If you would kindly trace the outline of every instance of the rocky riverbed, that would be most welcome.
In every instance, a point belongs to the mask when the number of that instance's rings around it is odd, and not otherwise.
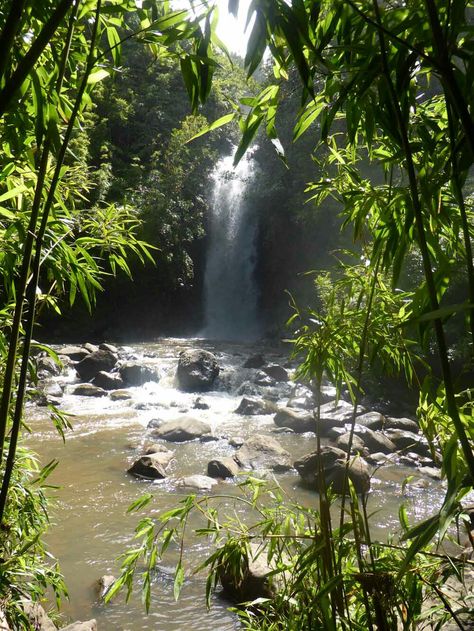
[[[91,587],[100,575],[118,573],[114,559],[130,543],[136,517],[125,516],[127,505],[148,490],[156,493],[151,514],[171,507],[187,492],[217,492],[232,489],[241,474],[274,476],[291,498],[308,505],[316,504],[317,464],[314,411],[316,403],[311,388],[291,381],[294,369],[282,350],[265,347],[211,343],[200,340],[165,339],[153,344],[122,348],[110,344],[55,347],[64,367],[60,370],[49,357],[36,357],[40,384],[27,411],[34,433],[30,441],[44,459],[58,457],[61,463],[54,475],[62,487],[50,541],[52,552],[60,557],[71,592],[71,604],[66,612],[73,618],[97,617],[100,629],[209,629],[232,629],[236,623],[219,598],[210,614],[205,611],[202,580],[187,580],[181,602],[173,602],[171,575],[165,568],[157,574],[151,616],[147,619],[137,598],[127,605],[117,601],[106,607],[99,602]],[[359,409],[352,447],[355,456],[350,475],[357,490],[370,493],[369,508],[378,510],[374,518],[374,531],[385,535],[398,529],[397,507],[404,500],[413,520],[431,514],[442,501],[443,491],[436,462],[414,420],[400,404],[400,413],[387,415],[367,405]],[[336,489],[340,486],[352,407],[346,399],[335,400],[335,389],[327,382],[322,386],[319,425],[324,444],[323,454],[325,477]],[[73,430],[62,448],[52,427],[46,420],[48,403],[71,415]],[[190,542],[189,559],[199,559],[206,553],[202,542]]]

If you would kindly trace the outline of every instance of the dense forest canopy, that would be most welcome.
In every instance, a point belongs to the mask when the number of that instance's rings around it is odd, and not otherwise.
[[[0,590],[9,618],[22,629],[21,593],[40,598],[48,586],[65,592],[58,570],[48,562],[40,537],[47,523],[44,481],[56,464],[47,465],[31,487],[34,460],[19,445],[27,383],[36,380],[32,359],[39,320],[47,332],[69,312],[67,327],[80,337],[89,325],[73,308],[79,295],[90,312],[103,288],[107,298],[99,308],[93,336],[112,333],[102,326],[124,292],[131,292],[123,317],[129,319],[132,304],[158,304],[141,330],[149,335],[166,331],[166,321],[198,328],[211,173],[219,157],[234,151],[237,163],[253,143],[261,174],[249,194],[259,219],[259,254],[256,270],[268,326],[281,325],[285,312],[282,289],[297,289],[291,322],[294,350],[300,361],[297,377],[311,384],[319,398],[323,377],[329,377],[339,393],[346,388],[354,405],[338,530],[330,522],[331,491],[320,483],[318,514],[297,535],[315,542],[294,554],[291,600],[275,612],[267,602],[261,628],[282,628],[294,613],[300,627],[344,628],[412,628],[420,615],[418,596],[427,585],[437,594],[438,579],[425,568],[427,547],[464,514],[461,501],[474,486],[474,413],[473,409],[474,295],[472,164],[474,157],[472,1],[432,0],[380,3],[375,0],[254,0],[249,10],[254,19],[244,60],[229,56],[216,34],[214,5],[176,9],[167,2],[120,0],[12,0],[0,6],[0,252],[1,282],[0,338],[2,393],[0,404],[1,480],[0,512],[2,556]],[[410,526],[401,510],[406,544],[391,555],[371,542],[367,515],[348,479],[357,408],[373,370],[402,375],[419,390],[418,420],[447,485],[442,510],[421,524]],[[128,585],[140,554],[151,570],[166,545],[149,523],[145,542],[112,591]],[[314,294],[298,290],[297,272],[325,268],[308,286]],[[70,422],[58,409],[51,413],[61,433]],[[192,502],[173,515],[185,524]],[[373,578],[387,579],[377,594],[370,585]],[[176,593],[184,580],[183,567],[177,565]],[[230,560],[225,555],[213,557],[211,569]],[[336,264],[331,264],[333,247],[342,247]],[[238,0],[229,0],[229,10],[236,12]]]

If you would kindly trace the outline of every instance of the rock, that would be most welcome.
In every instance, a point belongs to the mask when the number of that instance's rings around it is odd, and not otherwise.
[[[154,382],[159,382],[160,377],[157,371],[150,367],[137,362],[128,362],[121,365],[119,369],[120,375],[124,383],[128,386],[140,386],[147,382],[153,381]]]
[[[346,434],[348,430],[346,426],[338,427],[340,426],[336,426],[334,427],[330,427],[330,428],[326,430],[325,437],[326,437],[332,440],[336,440],[336,442],[340,435]]]
[[[419,430],[419,427],[416,421],[408,418],[402,418],[386,417],[385,429],[398,429],[412,432],[416,434]]]
[[[418,466],[418,470],[421,474],[437,480],[441,480],[441,470],[435,467],[423,466],[419,467]]]
[[[249,381],[244,381],[237,390],[237,394],[241,396],[258,396],[261,392],[260,388],[255,384]]]
[[[274,413],[278,408],[276,404],[270,401],[264,399],[260,399],[249,397],[243,397],[239,405],[235,411],[235,413],[243,415],[261,415]]]
[[[99,346],[96,345],[91,343],[86,343],[82,346],[90,353],[94,353],[98,351],[99,350]]]
[[[261,598],[274,598],[283,585],[283,575],[273,573],[276,568],[268,563],[267,550],[257,543],[253,542],[249,544],[238,562],[234,554],[231,562],[220,564],[218,571],[218,576],[226,597],[236,602],[252,601]]]
[[[263,372],[276,381],[289,381],[289,376],[287,370],[281,366],[277,364],[270,364],[262,368]]]
[[[351,420],[353,412],[353,405],[343,400],[339,400],[337,405],[335,401],[331,401],[320,406],[320,416],[321,420],[345,422],[349,422]],[[358,411],[361,415],[365,410],[359,407]]]
[[[103,396],[107,394],[106,390],[105,390],[94,385],[89,383],[83,383],[85,384],[80,384],[76,386],[72,392],[72,394],[80,396],[99,397]]]
[[[146,455],[160,453],[166,454],[170,454],[170,461],[172,458],[175,452],[168,449],[163,445],[159,443],[146,443],[144,447],[144,454]]]
[[[319,482],[319,462],[321,457],[321,467],[324,474],[327,486],[331,483],[334,493],[342,493],[346,464],[346,456],[345,452],[338,448],[327,446],[321,449],[320,455],[315,451],[304,456],[295,462],[294,466],[301,477],[303,483],[315,490],[318,490]],[[353,483],[357,493],[366,493],[370,488],[370,476],[369,469],[365,461],[360,458],[356,458],[351,460],[349,467],[348,474]]]
[[[61,348],[58,352],[58,354],[63,355],[68,357],[74,361],[80,361],[86,357],[90,354],[84,347],[68,345]]]
[[[115,401],[126,400],[128,400],[132,398],[132,396],[128,391],[124,390],[116,390],[110,393],[110,398]]]
[[[142,456],[128,469],[128,473],[138,477],[150,479],[162,479],[166,477],[165,469],[171,458],[168,458],[168,454],[158,453],[153,453],[151,454]]]
[[[216,378],[219,374],[220,370],[216,356],[209,352],[204,350],[187,350],[180,353],[177,371],[177,377],[179,386],[182,390],[190,392],[199,391],[206,391],[211,389]]]
[[[211,477],[197,474],[196,475],[186,476],[180,479],[179,482],[182,486],[189,487],[199,490],[210,491],[214,486],[218,484],[217,480]]]
[[[116,579],[113,575],[103,575],[97,580],[96,585],[96,590],[100,599],[103,599],[112,585]]]
[[[376,432],[366,427],[356,424],[355,427],[354,432],[357,436],[361,437],[369,451],[372,452],[393,453],[397,450],[396,445],[392,442],[388,436],[379,431]]]
[[[149,421],[147,425],[147,429],[154,429],[158,428],[162,425],[164,421],[162,419],[154,418]]]
[[[59,631],[97,631],[97,624],[95,618],[85,622],[78,621],[71,624],[63,628]]]
[[[229,439],[229,445],[236,448],[240,448],[243,444],[245,441],[243,437],[238,436],[234,436]]]
[[[282,426],[284,427],[276,427],[270,430],[272,434],[283,434],[290,433],[294,434],[295,432],[291,428]]]
[[[409,450],[421,456],[429,457],[431,454],[428,443],[425,438],[421,435],[411,432],[398,429],[391,429],[386,431],[388,437],[396,446],[396,450]]]
[[[289,452],[282,447],[275,438],[269,436],[259,435],[255,435],[245,441],[235,454],[234,457],[243,469],[270,469],[276,471],[286,471],[292,468],[291,458]]]
[[[322,385],[320,388],[319,397],[319,401],[321,405],[332,401],[336,399],[337,394],[337,390],[334,386]]]
[[[246,368],[260,368],[265,364],[265,360],[262,354],[256,354],[251,356],[244,362],[243,367]]]
[[[200,397],[197,397],[194,402],[193,405],[193,409],[196,409],[205,410],[209,409],[209,405]]]
[[[184,415],[183,417],[173,420],[163,422],[152,434],[154,438],[158,438],[173,442],[182,442],[199,438],[206,434],[211,434],[211,427],[205,422]]]
[[[234,477],[238,474],[239,470],[239,466],[235,460],[231,457],[224,457],[213,460],[208,463],[207,470],[208,475],[213,478],[225,479],[227,478]]]
[[[375,411],[370,411],[357,416],[357,424],[361,425],[373,430],[379,430],[383,429],[386,420],[384,416],[380,413]]]
[[[32,629],[40,631],[56,631],[56,627],[43,608],[39,603],[27,600],[26,600],[21,603]]]
[[[268,375],[263,372],[260,371],[255,377],[254,382],[256,385],[264,387],[270,387],[275,385],[275,380],[273,379]]]
[[[366,454],[368,451],[363,439],[359,435],[353,434],[351,454],[352,453]],[[338,437],[336,443],[337,447],[343,450],[347,453],[351,432],[346,432]]]
[[[63,395],[63,390],[59,383],[55,382],[51,383],[50,383],[44,387],[44,394],[48,397],[52,397],[60,399]]]
[[[102,343],[99,345],[99,349],[108,351],[116,355],[118,355],[119,351],[119,349],[114,345],[107,343]]]
[[[99,350],[94,353],[89,354],[76,364],[75,368],[82,380],[89,381],[97,375],[101,371],[110,371],[115,365],[117,361],[117,358],[114,354],[104,350]]]
[[[312,413],[296,410],[286,407],[287,408],[282,408],[274,415],[274,423],[280,427],[287,427],[298,433],[315,432],[316,428],[315,420]]]
[[[12,631],[11,628],[8,623],[7,619],[3,610],[0,610],[0,631]]]
[[[120,375],[116,373],[111,373],[103,371],[100,371],[94,378],[92,382],[95,386],[102,388],[105,390],[117,390],[123,388],[124,383]]]
[[[297,397],[291,396],[287,403],[287,407],[292,408],[296,408],[306,410],[313,410],[315,406],[315,402],[313,396],[303,396]]]
[[[45,378],[52,375],[55,376],[60,375],[62,367],[60,363],[58,364],[52,357],[48,356],[38,357],[36,364],[37,371],[39,378]]]

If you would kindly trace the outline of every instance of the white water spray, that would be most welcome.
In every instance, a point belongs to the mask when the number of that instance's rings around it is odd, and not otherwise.
[[[234,170],[232,155],[221,159],[216,166],[212,178],[213,186],[212,205],[209,232],[209,245],[205,270],[204,286],[205,294],[205,328],[202,336],[212,339],[241,340],[253,340],[259,338],[260,330],[257,309],[258,294],[255,279],[257,220],[255,214],[249,206],[246,194],[249,184],[256,176],[256,163],[248,152]]]

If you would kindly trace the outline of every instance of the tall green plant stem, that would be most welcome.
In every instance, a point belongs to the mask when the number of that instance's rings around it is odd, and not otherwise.
[[[11,477],[14,465],[17,445],[21,423],[28,371],[28,362],[35,319],[36,303],[36,292],[42,260],[42,246],[50,212],[54,199],[64,159],[81,105],[89,76],[95,64],[95,53],[102,0],[98,0],[96,8],[95,17],[86,67],[57,159],[55,169],[44,207],[38,232],[36,236],[36,246],[31,278],[28,287],[29,310],[25,328],[24,340],[15,408],[10,439],[9,450],[0,492],[0,523],[1,523],[5,509]],[[78,6],[78,2],[71,16],[70,24],[61,67],[63,74],[66,66],[65,59],[69,54],[74,22]],[[60,89],[64,74],[58,80]]]
[[[410,190],[424,272],[432,311],[436,311],[439,307],[436,289],[426,237],[423,218],[423,213],[418,192],[418,186],[416,172],[406,124],[403,117],[395,88],[390,73],[387,57],[384,33],[378,28],[382,65],[398,125],[402,143],[402,147],[405,157]],[[434,326],[446,395],[449,414],[453,422],[468,468],[472,482],[474,484],[474,454],[462,422],[459,415],[448,356],[447,347],[443,326],[441,319],[437,318],[434,322]],[[381,24],[380,10],[377,0],[373,0],[373,6],[376,17],[377,23]]]
[[[15,70],[11,76],[6,82],[2,90],[0,90],[0,116],[4,115],[8,108],[17,91],[21,86],[55,33],[73,4],[73,0],[62,0],[43,27],[38,36],[33,43],[28,51],[18,64]]]

